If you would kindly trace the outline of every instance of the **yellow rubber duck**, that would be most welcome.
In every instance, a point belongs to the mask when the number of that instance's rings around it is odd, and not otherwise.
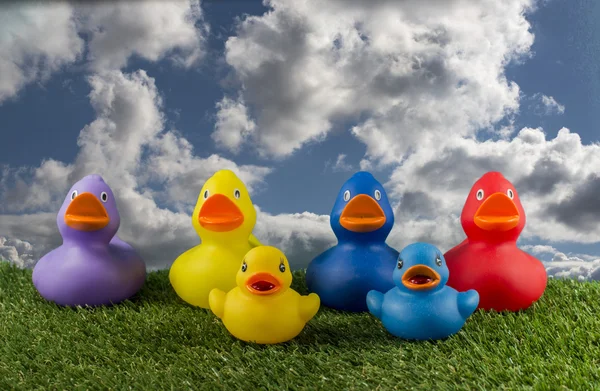
[[[201,243],[180,255],[170,268],[169,277],[171,284],[176,292],[182,299],[190,304],[204,308],[209,308],[208,297],[211,290],[215,288],[228,291],[236,286],[236,276],[241,260],[248,251],[261,244],[252,234],[256,219],[256,212],[244,183],[231,170],[220,170],[207,180],[200,192],[192,217],[192,225],[200,237]]]
[[[319,309],[320,303],[319,296],[314,293],[304,296],[291,289],[292,275],[289,269],[289,264],[284,254],[275,247],[267,246],[260,246],[249,251],[243,259],[236,276],[237,287],[227,293],[219,289],[214,289],[210,292],[209,299],[210,307],[214,314],[220,318],[227,329],[234,337],[247,342],[255,342],[261,344],[274,344],[288,341],[297,336],[302,330],[307,322],[315,316]]]

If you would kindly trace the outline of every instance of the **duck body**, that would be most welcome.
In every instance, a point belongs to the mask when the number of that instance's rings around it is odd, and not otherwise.
[[[334,309],[355,312],[367,311],[366,294],[371,290],[387,291],[394,286],[392,276],[398,252],[386,244],[385,241],[394,223],[394,215],[383,186],[368,172],[356,172],[342,187],[334,204],[330,217],[330,224],[338,240],[338,244],[325,251],[310,262],[307,269],[306,282],[309,290],[319,295],[323,304]]]
[[[134,295],[143,286],[146,275],[146,268],[143,261],[133,248],[116,237],[109,245],[87,246],[65,244],[52,251],[39,260],[34,269],[32,279],[36,288],[43,297],[60,305],[67,306],[94,306],[115,304]]]
[[[525,213],[516,190],[512,184],[499,172],[488,172],[475,183],[469,194],[461,215],[461,223],[467,236],[465,240],[445,254],[450,274],[448,285],[458,290],[476,289],[480,295],[479,308],[486,310],[507,311],[517,311],[526,309],[543,296],[547,282],[547,274],[542,262],[517,247],[516,242],[525,225],[526,220]]]
[[[540,261],[517,247],[516,242],[507,242],[491,245],[486,242],[467,242],[463,246],[449,251],[445,254],[446,259],[450,259],[452,263],[450,278],[448,284],[459,291],[474,289],[479,292],[481,297],[479,308],[486,310],[509,311],[516,311],[527,308],[541,298],[547,284],[547,274],[543,265]],[[453,280],[452,275],[458,276]]]
[[[169,273],[170,282],[177,294],[187,303],[204,308],[209,308],[209,293],[216,288],[227,292],[236,286],[236,274],[243,256],[254,247],[262,244],[251,234],[256,221],[256,212],[244,183],[231,170],[220,170],[207,180],[200,192],[196,206],[192,215],[192,225],[201,239],[201,243],[180,255],[171,266]]]
[[[249,242],[239,242],[233,242],[228,246],[223,243],[215,243],[207,242],[194,247],[179,256],[171,267],[169,275],[171,284],[182,299],[190,304],[204,308],[209,308],[208,295],[212,289],[217,288],[226,292],[232,289],[236,286],[235,276],[239,268],[240,262],[244,255],[253,248]]]
[[[63,240],[63,244],[42,257],[35,265],[32,276],[33,285],[44,298],[64,306],[94,306],[115,304],[132,296],[143,286],[146,276],[146,267],[144,261],[131,246],[116,236],[120,221],[113,193],[101,177],[97,175],[91,175],[84,178],[73,186],[58,214],[57,221]]]
[[[303,329],[308,321],[313,318],[319,309],[320,303],[319,297],[313,293],[307,296],[303,296],[290,288],[292,277],[287,259],[278,249],[268,246],[260,246],[253,249],[246,254],[237,272],[236,281],[237,286],[228,292],[217,289],[211,291],[209,297],[210,308],[222,321],[227,330],[235,337],[243,341],[264,344],[274,344],[289,341],[298,335]]]
[[[318,294],[323,305],[343,311],[359,312],[368,311],[365,300],[367,293],[371,290],[386,291],[394,286],[391,271],[395,268],[398,252],[384,243],[342,242],[324,252],[313,260],[307,270],[306,279],[309,290]]]
[[[372,290],[367,296],[367,304],[371,313],[381,320],[382,324],[391,335],[410,340],[433,340],[442,339],[456,333],[463,327],[466,320],[477,308],[479,297],[478,292],[474,290],[460,292],[446,285],[448,277],[448,270],[441,252],[433,246],[425,243],[413,243],[400,252],[398,265],[394,273],[394,279],[396,286],[385,293]]]

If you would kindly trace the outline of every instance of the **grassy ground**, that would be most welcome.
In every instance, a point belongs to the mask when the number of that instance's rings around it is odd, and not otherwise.
[[[275,346],[263,346],[239,342],[229,335],[218,319],[206,310],[196,309],[180,301],[169,285],[166,271],[151,273],[143,290],[132,300],[111,308],[89,309],[60,308],[40,298],[31,283],[31,271],[17,269],[3,262],[0,266],[0,390],[99,389],[215,389],[257,390],[262,389],[365,389],[589,389],[600,386],[600,283],[581,283],[573,281],[551,281],[542,300],[528,310],[517,314],[475,313],[459,334],[444,341],[432,342],[407,342],[388,335],[376,319],[367,314],[348,314],[322,309],[295,341]],[[305,292],[301,273],[296,272],[295,289]]]

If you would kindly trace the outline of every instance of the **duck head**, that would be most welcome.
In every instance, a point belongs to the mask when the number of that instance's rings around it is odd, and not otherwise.
[[[220,170],[207,180],[200,192],[192,217],[192,223],[202,240],[233,240],[231,239],[247,240],[253,229],[256,222],[256,213],[249,194],[243,182],[231,170]]]
[[[80,240],[90,241],[109,242],[117,232],[120,224],[120,218],[112,191],[100,175],[88,175],[72,186],[65,199],[57,216],[57,222],[60,233],[65,241],[71,240],[75,241]]]
[[[385,240],[390,232],[394,223],[394,215],[383,186],[370,173],[362,171],[356,173],[342,186],[330,215],[330,225],[339,240],[357,240],[362,241]]]
[[[268,296],[283,292],[291,286],[292,276],[287,258],[279,249],[269,246],[258,246],[249,251],[245,256],[236,277],[236,282],[241,291],[247,294],[258,296]]]
[[[499,172],[487,172],[472,187],[462,211],[461,218],[461,224],[469,240],[482,241],[516,241],[525,225],[526,219],[524,210],[515,187]]]
[[[445,286],[449,276],[449,271],[445,260],[441,251],[431,244],[418,242],[406,246],[400,253],[398,259],[396,268],[393,273],[393,279],[396,285],[400,290],[408,292],[429,292],[440,289]]]

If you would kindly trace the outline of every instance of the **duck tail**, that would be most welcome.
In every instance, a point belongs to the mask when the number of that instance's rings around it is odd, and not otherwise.
[[[473,289],[465,292],[459,292],[458,297],[458,309],[460,313],[465,319],[471,315],[476,309],[479,303],[479,295],[477,291]]]
[[[210,291],[209,296],[209,306],[211,310],[217,317],[222,319],[224,313],[224,309],[226,297],[226,293],[219,289],[215,288]]]
[[[307,322],[313,318],[319,310],[320,304],[320,300],[319,296],[315,293],[310,293],[309,295],[300,297],[300,303],[299,307],[300,315],[301,319],[305,322]]]
[[[382,306],[384,298],[384,294],[376,290],[372,290],[368,292],[366,299],[368,309],[373,315],[379,319],[381,319]]]

